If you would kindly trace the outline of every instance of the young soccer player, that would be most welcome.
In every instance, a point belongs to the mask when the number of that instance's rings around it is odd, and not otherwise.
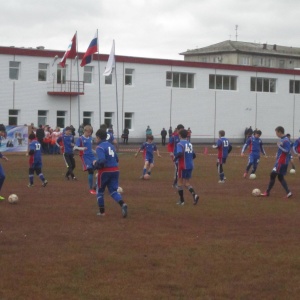
[[[177,188],[178,172],[178,162],[175,160],[174,162],[174,157],[176,156],[177,152],[177,143],[178,143],[180,139],[179,136],[179,132],[184,129],[184,126],[182,124],[178,124],[174,132],[170,138],[167,146],[167,149],[170,154],[171,158],[174,163],[175,170],[174,173],[174,177],[172,187]]]
[[[269,196],[270,192],[273,187],[275,183],[276,177],[277,177],[282,186],[286,192],[286,194],[285,198],[289,198],[292,197],[292,193],[289,189],[284,177],[286,174],[289,162],[290,156],[290,144],[289,140],[285,134],[283,133],[285,132],[283,127],[282,126],[278,126],[275,130],[276,136],[280,138],[280,140],[277,144],[278,148],[276,156],[276,161],[273,169],[270,175],[270,179],[268,187],[266,191],[267,192],[262,193],[261,196]]]
[[[294,153],[298,156],[300,162],[300,136],[293,144],[293,149]]]
[[[0,165],[0,193],[2,188],[2,187],[4,183],[6,176],[5,178],[5,174],[1,164]],[[2,124],[0,124],[0,138],[5,137],[6,135],[6,129],[4,125]],[[8,158],[1,153],[0,154],[0,158],[4,159],[4,160],[8,161]],[[5,199],[5,197],[1,196],[0,197],[0,201],[6,200]]]
[[[219,139],[218,139],[216,144],[211,147],[219,149],[218,150],[217,164],[217,168],[219,176],[219,180],[218,183],[225,183],[225,179],[226,179],[223,168],[223,164],[225,164],[228,156],[232,148],[232,147],[229,142],[229,141],[225,136],[225,132],[224,130],[220,130],[219,133]]]
[[[151,175],[151,172],[154,166],[154,154],[152,153],[156,152],[158,157],[162,157],[161,156],[158,149],[157,148],[156,144],[153,143],[154,138],[153,135],[147,135],[147,141],[143,143],[134,156],[137,157],[138,153],[143,150],[144,164],[142,175],[140,178],[140,179],[144,179],[144,175],[146,174]]]
[[[31,133],[28,137],[29,141],[29,145],[28,149],[29,149],[28,153],[29,157],[29,182],[28,187],[33,187],[34,185],[34,172],[38,176],[42,182],[42,186],[45,187],[48,183],[48,182],[45,178],[42,172],[42,153],[41,149],[42,147],[40,143],[38,141],[35,134]]]
[[[290,148],[292,151],[293,147],[294,144],[291,139],[291,135],[290,134],[286,134],[286,135],[289,140],[290,144]],[[295,170],[295,165],[293,161],[293,158],[291,150],[290,153],[290,162],[292,166],[292,169]]]
[[[122,215],[125,219],[128,213],[127,210],[127,204],[122,200],[122,196],[117,191],[119,184],[119,178],[118,157],[114,146],[106,140],[107,134],[105,129],[99,129],[96,133],[96,139],[99,144],[96,149],[98,159],[93,162],[94,168],[98,170],[97,183],[97,200],[99,208],[97,215],[101,216],[105,216],[105,211],[104,194],[106,187],[107,187],[111,197],[121,206]]]
[[[95,191],[93,182],[94,178],[94,170],[93,161],[96,159],[94,153],[92,146],[93,145],[93,141],[92,134],[93,130],[92,126],[88,125],[86,125],[83,130],[83,134],[77,139],[76,144],[74,147],[74,150],[78,150],[80,151],[79,155],[82,162],[83,171],[87,171],[88,173],[88,180],[89,190],[91,194],[96,194],[96,189]]]
[[[178,192],[180,199],[177,205],[184,205],[185,202],[184,197],[184,192],[183,187],[187,188],[190,193],[192,194],[193,198],[194,205],[198,204],[199,196],[195,192],[190,182],[191,176],[192,178],[192,173],[194,166],[193,160],[196,156],[193,150],[192,144],[187,140],[188,136],[188,131],[184,129],[179,131],[180,140],[177,144],[176,148],[176,155],[174,158],[178,163]]]
[[[65,177],[68,180],[70,180],[70,176],[72,180],[77,180],[77,179],[74,174],[75,165],[75,161],[74,157],[73,148],[75,144],[74,140],[74,136],[72,134],[72,128],[68,126],[69,127],[66,127],[64,132],[63,135],[58,138],[56,142],[57,146],[62,150],[63,150],[63,155],[65,163],[67,167],[67,171]],[[59,144],[62,142],[62,145]]]
[[[266,153],[263,147],[263,143],[260,137],[262,133],[260,130],[255,130],[252,136],[249,137],[243,147],[241,152],[241,156],[245,156],[244,155],[245,150],[249,147],[249,153],[248,164],[247,164],[245,172],[243,176],[245,178],[247,178],[248,173],[252,165],[252,169],[251,174],[255,174],[257,169],[258,164],[260,159],[260,151],[265,157]]]

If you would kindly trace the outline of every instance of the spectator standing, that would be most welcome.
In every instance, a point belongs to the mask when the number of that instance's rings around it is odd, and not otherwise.
[[[167,131],[166,131],[164,127],[161,132],[162,142],[162,146],[165,146],[166,142]]]
[[[123,144],[128,144],[129,131],[128,128],[125,128],[123,132],[122,139],[123,137]]]
[[[190,127],[188,127],[187,132],[187,141],[190,142],[191,140],[191,135],[192,131],[191,131]]]
[[[147,137],[150,135],[152,135],[152,131],[149,125],[148,125],[146,129],[146,140],[147,142]]]

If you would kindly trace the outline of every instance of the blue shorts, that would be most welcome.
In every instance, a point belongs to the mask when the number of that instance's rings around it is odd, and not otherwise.
[[[92,155],[82,155],[84,156],[80,156],[82,163],[83,171],[86,171],[90,169],[93,169],[93,161],[97,159]]]
[[[145,157],[145,162],[148,162],[150,164],[154,164],[154,159],[152,155],[152,157],[148,156]]]
[[[190,169],[181,169],[183,170],[178,170],[178,178],[186,179],[190,179],[192,176],[192,171],[194,170]]]
[[[226,158],[223,157],[221,158],[218,157],[217,162],[219,164],[225,164],[226,162]]]
[[[248,160],[249,163],[252,164],[258,164],[260,159],[260,156],[258,155],[250,154]]]
[[[281,175],[286,175],[288,167],[288,164],[284,164],[276,163],[272,171],[273,172],[274,172]]]

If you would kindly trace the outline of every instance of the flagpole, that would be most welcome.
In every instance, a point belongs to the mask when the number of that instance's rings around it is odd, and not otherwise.
[[[100,58],[98,38],[98,28],[97,31],[97,44],[98,60],[98,84],[99,88],[98,92],[99,102],[99,127],[100,129],[101,121],[101,97],[100,80]]]
[[[78,52],[78,36],[76,36],[76,49],[77,57],[76,55],[77,59],[76,58],[77,62],[77,82],[78,96],[77,94],[78,98],[78,127],[76,128],[79,128],[80,124],[80,94],[79,77],[79,66],[78,59],[79,61]]]
[[[113,50],[115,61],[115,69],[114,67],[115,74],[116,90],[116,106],[117,122],[117,150],[118,152],[119,135],[119,122],[118,105],[118,93],[117,76],[117,72],[115,51],[115,41],[113,39],[113,48],[114,50]]]

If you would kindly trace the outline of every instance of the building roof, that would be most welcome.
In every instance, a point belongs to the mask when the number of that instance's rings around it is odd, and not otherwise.
[[[185,51],[179,54],[184,56],[195,55],[200,55],[228,53],[232,52],[235,53],[239,52],[240,53],[249,53],[263,55],[285,56],[292,57],[290,56],[300,57],[300,48],[283,46],[278,45],[274,44],[270,45],[266,43],[263,44],[259,43],[253,43],[247,42],[226,40],[222,42],[205,47]]]

